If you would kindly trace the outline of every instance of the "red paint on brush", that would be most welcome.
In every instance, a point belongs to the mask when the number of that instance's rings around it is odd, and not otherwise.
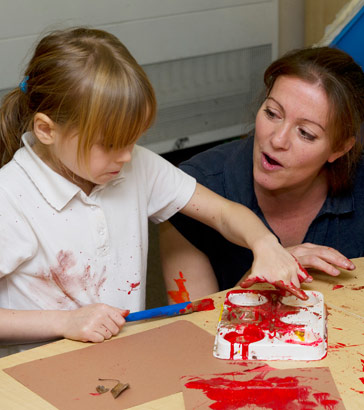
[[[213,403],[209,407],[216,410],[236,409],[249,407],[258,408],[287,410],[295,408],[306,409],[315,409],[320,405],[329,410],[333,410],[339,402],[331,398],[329,393],[316,393],[312,394],[312,389],[308,382],[306,386],[301,382],[298,377],[272,377],[265,379],[264,375],[260,374],[248,381],[234,380],[234,373],[229,373],[222,376],[213,377],[209,379],[195,378],[185,384],[185,388],[201,390]]]
[[[179,272],[180,278],[181,279],[174,279],[177,285],[178,289],[178,291],[168,291],[168,293],[171,298],[175,303],[179,303],[188,302],[190,299],[189,294],[186,289],[185,286],[184,282],[186,282],[186,280],[183,276],[182,272]]]
[[[193,306],[193,310],[197,312],[202,311],[213,310],[215,309],[214,302],[211,298],[205,298],[207,299],[203,299],[196,305],[194,304]]]
[[[207,298],[198,301],[189,303],[185,308],[180,310],[179,313],[182,314],[196,312],[211,310],[215,310],[214,302],[211,298]]]
[[[342,285],[337,285],[333,286],[332,290],[336,290],[345,287]]]

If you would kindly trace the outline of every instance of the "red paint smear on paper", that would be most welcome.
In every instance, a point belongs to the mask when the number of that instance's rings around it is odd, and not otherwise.
[[[301,332],[304,339],[304,330],[305,326],[300,324],[287,324],[281,320],[287,316],[294,315],[307,308],[306,307],[292,306],[284,304],[279,299],[279,291],[250,290],[248,292],[266,296],[267,302],[263,304],[255,306],[242,308],[232,303],[228,297],[233,293],[241,293],[240,290],[234,290],[227,293],[225,303],[226,305],[231,306],[227,315],[222,317],[222,321],[236,323],[235,332],[229,332],[223,337],[231,343],[230,359],[234,359],[234,344],[238,344],[241,349],[241,359],[248,360],[249,344],[263,339],[266,335],[270,338],[278,337],[281,338],[286,337],[285,343],[296,343],[307,346],[317,346],[324,341],[320,338],[312,342],[296,341],[292,338],[296,332]],[[241,324],[246,319],[246,315],[249,315],[250,325]]]
[[[333,328],[333,329],[342,330],[344,330],[342,328],[334,327]]]
[[[298,377],[271,377],[267,379],[261,374],[248,381],[234,380],[234,373],[226,374],[232,376],[232,380],[219,376],[206,379],[199,378],[190,381],[185,384],[185,388],[202,390],[205,395],[213,402],[209,407],[215,410],[230,410],[255,406],[252,408],[258,408],[287,410],[295,408],[306,409],[313,409],[320,405],[329,410],[334,410],[336,406],[339,402],[331,398],[329,393],[312,393],[312,388],[308,385],[300,385]]]
[[[337,400],[330,399],[330,394],[328,393],[313,393],[313,395],[319,404],[323,406],[328,409],[334,409],[338,402]]]
[[[353,287],[350,289],[355,290],[363,290],[364,288],[364,286],[359,286],[361,287]]]
[[[100,393],[89,393],[90,395],[95,396],[99,396],[102,394]]]
[[[332,290],[336,290],[344,287],[344,285],[337,285],[333,286]]]
[[[171,298],[175,303],[179,303],[188,302],[190,299],[189,293],[186,290],[184,282],[186,282],[186,280],[183,276],[182,272],[179,272],[180,278],[181,279],[175,279],[173,280],[177,283],[178,291],[168,291],[168,293]]]
[[[128,291],[128,295],[140,285],[140,280],[139,282],[131,283],[130,284],[130,290]]]

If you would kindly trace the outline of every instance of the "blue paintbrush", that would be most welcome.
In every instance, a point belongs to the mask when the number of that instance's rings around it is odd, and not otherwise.
[[[196,301],[192,302],[190,301],[182,303],[149,309],[142,311],[130,313],[130,314],[124,318],[128,322],[142,320],[159,317],[164,317],[180,315],[188,314],[194,312],[214,309],[214,304],[212,299],[203,299]]]

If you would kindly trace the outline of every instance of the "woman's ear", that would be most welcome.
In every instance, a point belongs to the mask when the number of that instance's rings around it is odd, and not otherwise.
[[[330,163],[332,163],[337,159],[341,157],[351,150],[354,145],[356,140],[355,137],[351,137],[345,144],[344,148],[341,150],[333,153],[329,156],[328,161]]]
[[[33,131],[38,140],[42,143],[46,145],[51,145],[54,143],[56,134],[56,125],[46,114],[40,113],[36,113],[33,120]]]

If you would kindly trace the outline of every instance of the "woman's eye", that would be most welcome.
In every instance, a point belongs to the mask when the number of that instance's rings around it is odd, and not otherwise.
[[[301,128],[300,127],[299,131],[302,137],[310,141],[313,141],[316,137],[316,136],[308,132]]]
[[[264,111],[266,115],[269,119],[273,119],[277,117],[277,116],[271,109],[267,108],[265,108]]]

